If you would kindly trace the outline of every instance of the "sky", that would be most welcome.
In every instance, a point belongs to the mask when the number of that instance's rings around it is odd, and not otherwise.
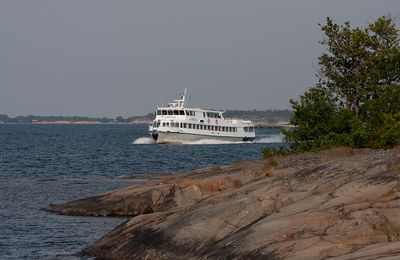
[[[17,115],[42,115],[123,116],[142,115],[152,112],[157,105],[165,104],[174,98],[187,86],[189,93],[191,106],[218,109],[290,109],[289,100],[296,98],[317,82],[318,56],[325,50],[318,42],[324,38],[318,24],[325,22],[327,15],[340,24],[349,21],[355,26],[364,26],[378,17],[389,13],[393,16],[400,16],[400,0],[225,0],[158,0],[112,0],[1,0],[0,5],[0,114]]]

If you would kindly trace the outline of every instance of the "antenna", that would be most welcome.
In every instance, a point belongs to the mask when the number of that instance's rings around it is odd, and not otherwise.
[[[183,108],[185,104],[186,96],[187,92],[187,88],[185,88],[183,93],[181,95],[178,100],[178,103],[179,107]]]

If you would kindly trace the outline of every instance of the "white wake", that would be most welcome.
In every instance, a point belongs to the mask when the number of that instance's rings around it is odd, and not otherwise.
[[[256,140],[255,138],[254,143],[282,143],[285,136],[281,133],[277,134],[276,134],[268,136],[256,137]]]
[[[154,139],[151,137],[140,137],[133,141],[133,144],[154,144],[156,143]]]
[[[194,141],[185,141],[177,142],[174,144],[193,145],[215,145],[234,144],[255,143],[282,143],[283,141],[284,135],[281,133],[277,134],[276,134],[268,136],[263,136],[257,137],[256,135],[256,139],[252,142],[234,141],[221,140],[211,139],[205,139]],[[156,144],[156,142],[153,138],[149,137],[142,137],[138,138],[131,143],[135,144],[146,145],[152,144]]]

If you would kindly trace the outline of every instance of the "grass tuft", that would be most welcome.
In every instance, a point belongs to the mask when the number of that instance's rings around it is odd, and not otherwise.
[[[274,170],[278,167],[278,163],[275,156],[271,156],[265,160],[264,170],[266,178],[267,177],[272,177],[274,174]]]

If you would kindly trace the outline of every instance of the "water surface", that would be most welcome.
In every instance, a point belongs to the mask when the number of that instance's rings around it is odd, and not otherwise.
[[[242,159],[251,159],[260,158],[262,146],[282,141],[278,129],[269,129],[257,130],[258,139],[252,144],[208,144],[182,145],[177,144],[155,145],[147,136],[147,126],[133,125],[0,125],[0,250],[2,259],[28,258],[33,259],[61,259],[82,258],[78,253],[124,220],[115,218],[102,218],[63,216],[45,212],[39,209],[51,203],[61,203],[76,199],[93,195],[134,184],[135,180],[128,180],[122,177],[145,173],[172,172],[182,172],[205,166],[230,163]]]

